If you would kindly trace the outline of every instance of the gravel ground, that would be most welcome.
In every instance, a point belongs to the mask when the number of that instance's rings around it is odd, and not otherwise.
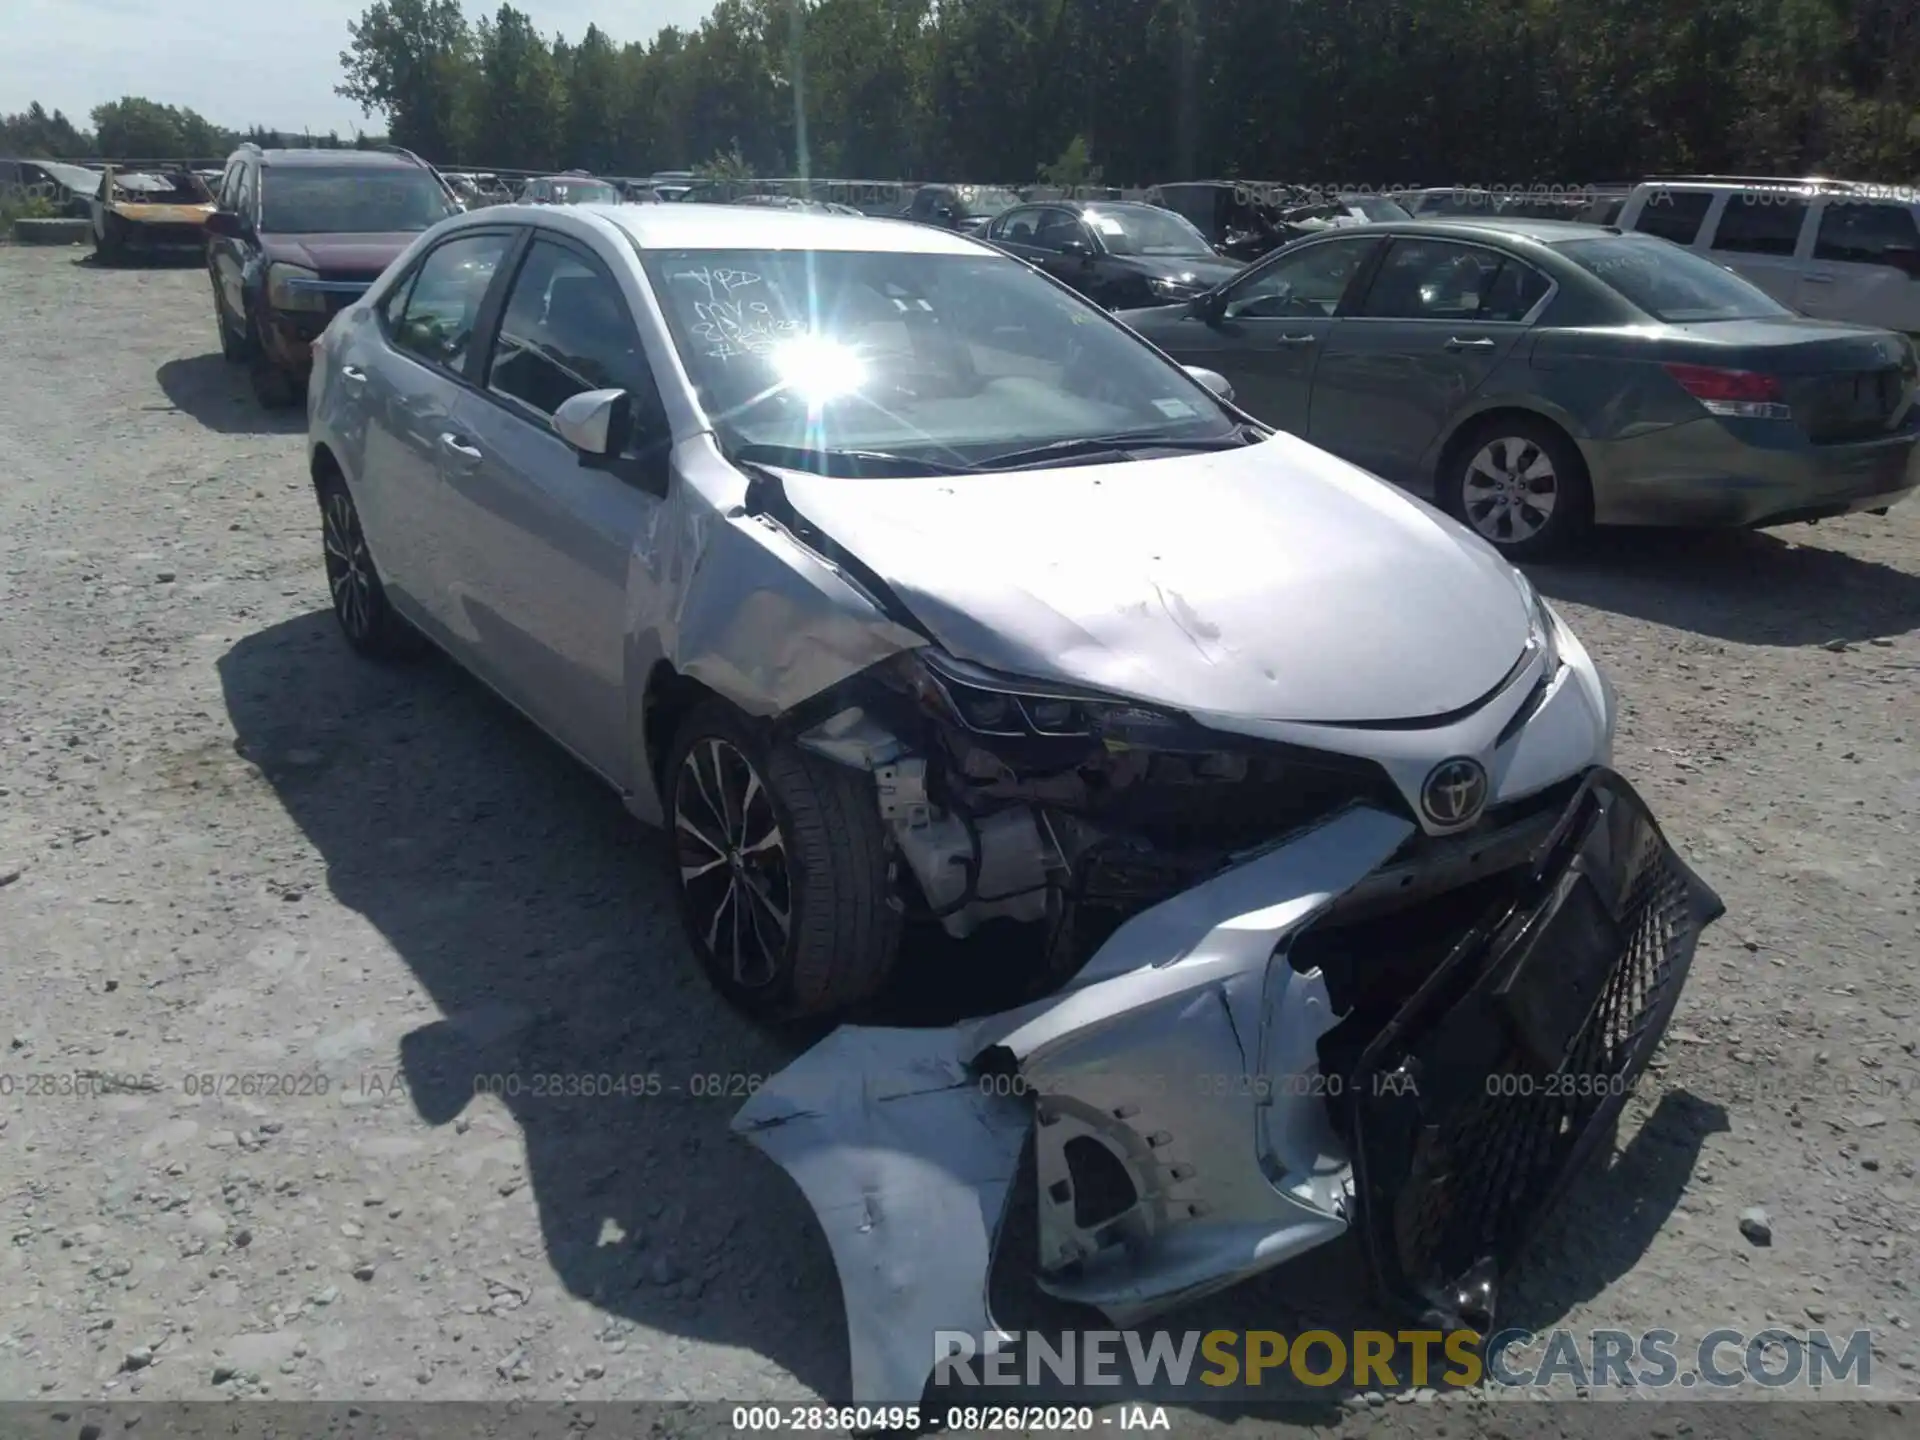
[[[351,659],[328,613],[298,421],[263,416],[218,352],[200,269],[101,271],[69,250],[0,249],[0,1039],[0,1230],[0,1398],[843,1399],[847,1364],[838,1288],[823,1237],[786,1177],[726,1130],[740,1076],[774,1072],[793,1047],[734,1016],[706,989],[678,938],[657,841],[556,749],[445,662],[382,670]],[[1920,1394],[1920,1196],[1915,954],[1920,915],[1920,503],[1893,513],[1757,536],[1616,536],[1585,561],[1536,575],[1615,679],[1624,702],[1619,761],[1729,908],[1705,941],[1675,1028],[1607,1163],[1585,1177],[1503,1302],[1508,1320],[1533,1327],[1874,1331],[1873,1391],[1887,1398]],[[1171,1329],[1362,1324],[1350,1249],[1338,1245],[1168,1322]],[[473,1073],[661,1076],[654,1098],[474,1097]],[[1416,1413],[1358,1403],[1348,1422],[1375,1430]],[[1772,1243],[1745,1239],[1739,1218],[1764,1207]]]

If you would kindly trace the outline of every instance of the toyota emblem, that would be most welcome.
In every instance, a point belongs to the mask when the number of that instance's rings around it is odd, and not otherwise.
[[[1476,759],[1457,757],[1442,762],[1429,773],[1421,792],[1421,805],[1426,816],[1436,827],[1451,828],[1466,825],[1477,819],[1484,808],[1489,795],[1489,778],[1484,768]]]

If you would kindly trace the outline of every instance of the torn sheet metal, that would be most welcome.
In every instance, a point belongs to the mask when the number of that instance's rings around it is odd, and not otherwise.
[[[932,1365],[936,1329],[996,1335],[985,1301],[993,1243],[1026,1130],[1036,1117],[1043,1284],[1056,1294],[1099,1306],[1121,1324],[1241,1280],[1342,1232],[1347,1167],[1316,1088],[1314,1043],[1334,1019],[1318,974],[1297,975],[1285,961],[1284,942],[1413,835],[1411,821],[1356,806],[1131,919],[1097,952],[1065,994],[958,1028],[917,1031],[842,1027],[769,1082],[734,1122],[799,1182],[826,1230],[844,1288],[856,1403],[917,1403]],[[998,1095],[973,1066],[993,1050],[1013,1056],[1035,1105]]]
[[[993,1250],[1031,1117],[1026,1102],[990,1092],[958,1059],[955,1032],[841,1027],[768,1082],[737,1115],[732,1125],[793,1176],[823,1225],[841,1278],[856,1403],[918,1404],[931,1370],[936,1330],[990,1337],[998,1333],[988,1311],[987,1288]]]

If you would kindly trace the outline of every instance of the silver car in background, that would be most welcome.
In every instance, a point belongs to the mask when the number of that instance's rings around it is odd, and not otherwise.
[[[1554,610],[1485,541],[1379,480],[1237,411],[1218,376],[1180,369],[1076,294],[978,241],[926,226],[746,206],[498,207],[436,225],[323,335],[309,396],[310,454],[336,615],[356,649],[390,657],[431,639],[617,788],[637,817],[666,827],[691,949],[727,998],[762,1018],[851,1011],[924,953],[911,936],[1013,921],[1040,935],[1030,1004],[943,1030],[842,1026],[765,1086],[735,1121],[795,1176],[825,1224],[845,1285],[857,1398],[918,1401],[935,1329],[994,1335],[984,1278],[1023,1144],[1035,1134],[1043,1285],[1129,1322],[1259,1272],[1357,1225],[1381,1288],[1413,1309],[1488,1325],[1500,1268],[1609,1125],[1671,1016],[1698,934],[1721,910],[1611,765],[1613,693]]]

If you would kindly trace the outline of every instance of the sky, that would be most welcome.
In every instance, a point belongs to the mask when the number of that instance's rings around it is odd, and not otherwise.
[[[0,114],[21,112],[34,100],[86,127],[92,106],[130,94],[194,110],[218,125],[240,130],[255,124],[287,131],[378,131],[384,126],[332,91],[341,78],[338,54],[349,45],[348,23],[363,14],[372,0],[0,0],[5,38],[0,44]],[[618,41],[647,40],[667,25],[692,26],[711,10],[714,0],[513,0],[542,32],[577,39],[591,22]],[[497,0],[462,0],[470,20],[497,8]]]

